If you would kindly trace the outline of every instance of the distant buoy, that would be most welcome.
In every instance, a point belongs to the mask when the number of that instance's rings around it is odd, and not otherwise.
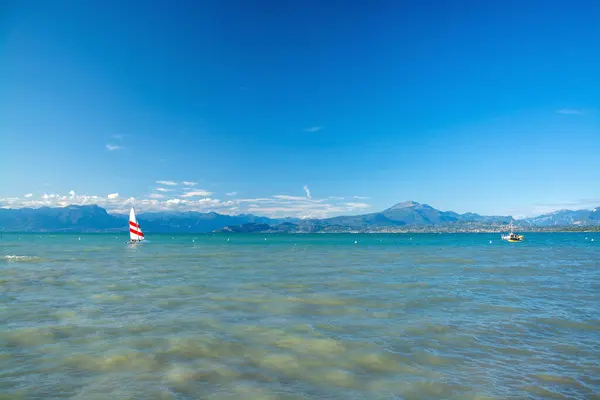
[[[354,243],[355,244],[359,243],[355,240]]]
[[[192,242],[193,242],[194,244],[195,240],[194,238]]]
[[[588,240],[588,237],[585,237],[585,240]]]
[[[79,237],[78,240],[81,240],[81,237]]]
[[[591,239],[592,243],[595,239],[593,238]]]
[[[264,240],[266,241],[267,239],[265,236]]]
[[[492,240],[490,240],[489,243],[492,244]]]
[[[230,238],[228,238],[227,240],[229,243],[230,239]]]

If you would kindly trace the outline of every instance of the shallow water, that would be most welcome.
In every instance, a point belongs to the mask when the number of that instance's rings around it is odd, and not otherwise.
[[[439,399],[500,399],[513,398],[600,399],[600,234],[556,234],[526,234],[526,242],[511,244],[499,240],[499,234],[428,235],[410,234],[388,235],[150,235],[151,242],[129,247],[123,235],[4,234],[0,240],[0,399]]]

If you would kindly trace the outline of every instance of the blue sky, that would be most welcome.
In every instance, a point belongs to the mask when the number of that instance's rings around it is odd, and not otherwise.
[[[0,14],[0,205],[8,207],[97,203],[118,211],[131,205],[148,210],[166,209],[256,213],[267,215],[323,216],[377,211],[409,198],[445,210],[491,214],[530,215],[562,208],[590,208],[600,205],[600,42],[600,3],[589,1],[474,2],[470,1],[236,1],[168,2],[74,1],[3,3]]]

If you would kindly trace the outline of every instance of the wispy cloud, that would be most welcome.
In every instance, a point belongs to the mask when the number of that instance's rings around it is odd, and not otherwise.
[[[113,194],[108,194],[107,198],[110,200],[115,199],[117,199],[119,197],[119,193],[111,193]]]
[[[298,196],[280,195],[275,195],[274,194],[273,199],[284,200],[299,201],[306,200],[306,197]]]
[[[164,187],[159,187],[154,189],[157,191],[162,192],[169,192],[173,191],[173,189],[163,188]]]
[[[348,203],[344,203],[349,207],[351,207],[355,209],[363,209],[372,207],[369,204],[356,202],[346,202]]]
[[[118,134],[114,134],[116,135],[112,135],[112,138],[119,140],[122,140],[123,138],[123,136]]]
[[[123,149],[123,147],[118,145],[108,144],[106,144],[106,148],[110,151],[113,151]]]
[[[304,129],[305,133],[306,132],[312,133],[320,131],[324,129],[322,126],[314,126]]]
[[[31,193],[27,193],[29,194],[26,194],[22,197],[29,198],[30,198],[34,195]]]
[[[157,184],[169,186],[176,186],[177,184],[177,182],[173,181],[163,180],[159,180],[155,182],[157,183]]]
[[[229,192],[225,194],[228,196],[236,196],[237,194],[237,192],[233,191],[234,192]]]
[[[556,111],[558,114],[571,115],[583,115],[584,113],[584,111],[579,109],[570,109],[566,108],[564,109],[560,109]]]
[[[153,193],[148,196],[148,197],[154,199],[161,199],[165,197],[165,195],[156,193]]]
[[[533,216],[550,213],[562,210],[590,210],[600,206],[600,198],[586,198],[569,201],[565,201],[549,203],[539,203],[534,206],[533,209],[528,211],[526,215]]]
[[[369,197],[361,196],[353,196],[354,199],[366,200],[370,198]]]
[[[310,199],[312,198],[311,195],[311,193],[307,185],[304,185],[303,188],[306,194],[306,197]]]
[[[186,181],[182,181],[184,182],[180,182],[185,186],[193,186],[197,185],[197,182]]]
[[[190,191],[185,193],[180,196],[184,198],[195,197],[204,197],[209,196],[213,193],[205,190],[196,190],[194,191]]]

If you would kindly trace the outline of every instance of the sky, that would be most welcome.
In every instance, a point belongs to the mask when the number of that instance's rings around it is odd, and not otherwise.
[[[401,201],[414,200],[439,209],[493,215],[529,216],[560,209],[580,209],[600,206],[600,1],[393,1],[240,0],[188,1],[58,1],[48,2],[0,2],[0,206],[12,208],[94,203],[119,213],[132,205],[141,211],[186,210],[283,216],[318,217],[376,212]]]

